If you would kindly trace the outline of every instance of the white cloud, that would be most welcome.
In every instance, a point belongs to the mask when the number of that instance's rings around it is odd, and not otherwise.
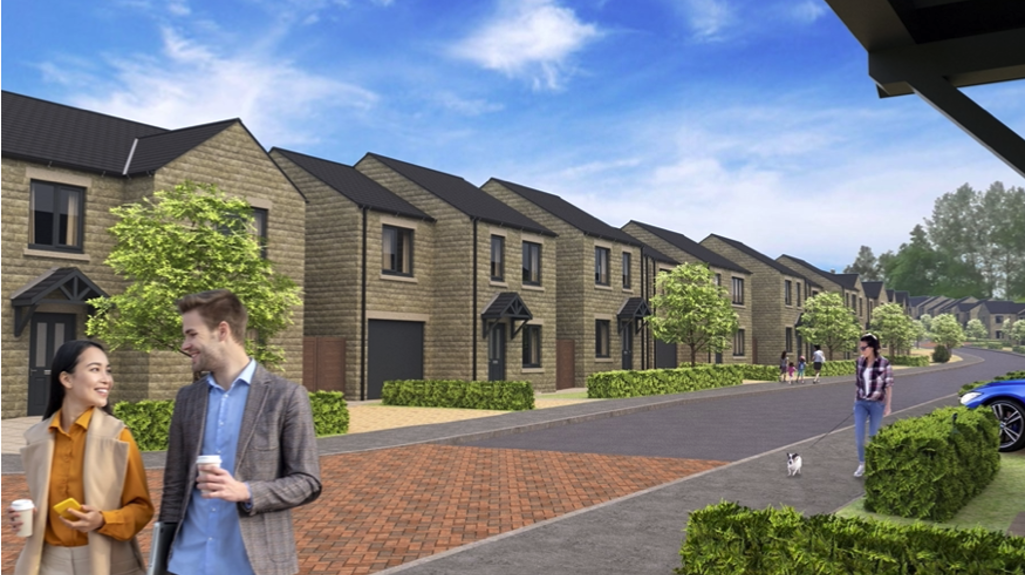
[[[461,115],[468,116],[479,116],[483,114],[498,112],[504,109],[503,104],[482,99],[469,99],[461,97],[449,91],[443,91],[434,96],[435,101],[442,107]]]
[[[718,39],[724,28],[732,24],[735,19],[734,9],[724,0],[684,0],[683,6],[689,26],[696,39],[701,40],[711,40]]]
[[[222,53],[219,47],[186,38],[171,29],[164,28],[162,53],[154,56],[137,55],[111,60],[114,81],[109,82],[64,71],[57,64],[49,63],[42,67],[52,78],[64,82],[76,93],[70,100],[77,106],[168,128],[175,128],[237,117],[241,118],[261,141],[281,146],[314,141],[325,132],[317,120],[340,108],[362,112],[374,106],[379,98],[373,92],[352,84],[304,71],[292,62],[266,52],[247,50],[232,54]]]
[[[172,15],[180,17],[190,16],[191,10],[186,0],[171,0],[168,4],[168,10]]]
[[[535,89],[559,89],[565,76],[571,71],[570,57],[592,41],[602,36],[596,25],[582,22],[571,9],[559,6],[552,0],[527,0],[520,2],[505,0],[491,20],[480,26],[479,30],[457,43],[451,50],[455,56],[472,61],[485,68],[501,72],[510,77],[529,78]]]

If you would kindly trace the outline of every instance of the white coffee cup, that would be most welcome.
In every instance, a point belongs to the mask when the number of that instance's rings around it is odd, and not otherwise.
[[[18,515],[22,523],[20,528],[16,534],[20,537],[31,537],[33,530],[33,511],[35,507],[33,501],[29,499],[20,499],[12,502],[11,507]]]
[[[196,463],[197,467],[203,466],[207,467],[211,466],[220,468],[222,461],[221,455],[201,455],[197,457]],[[204,475],[204,469],[200,469],[198,474],[200,478]]]

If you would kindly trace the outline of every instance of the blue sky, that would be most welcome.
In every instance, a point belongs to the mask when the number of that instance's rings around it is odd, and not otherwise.
[[[785,252],[837,271],[852,261],[862,243],[879,252],[899,247],[914,225],[930,215],[935,198],[965,183],[984,189],[993,181],[1025,186],[1018,175],[916,96],[880,100],[867,73],[866,53],[822,0],[221,0],[217,2],[166,0],[8,1],[3,24],[3,89],[170,128],[240,117],[265,147],[279,146],[353,165],[368,150],[455,174],[479,185],[492,175],[558,194],[616,227],[633,219],[673,229],[699,241],[712,232],[743,241],[772,257]],[[969,89],[968,94],[1019,133],[1025,133],[1025,84],[1015,82]]]

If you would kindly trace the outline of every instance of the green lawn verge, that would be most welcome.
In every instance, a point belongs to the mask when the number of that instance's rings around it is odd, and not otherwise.
[[[858,517],[906,525],[918,522],[941,527],[958,528],[982,527],[989,530],[1005,532],[1017,514],[1025,511],[1025,498],[1021,497],[1022,487],[1025,483],[1025,452],[1001,454],[1001,467],[992,483],[979,495],[971,501],[951,520],[944,522],[936,522],[909,519],[864,511],[864,498],[860,498],[838,511],[836,515],[847,517]]]
[[[588,399],[587,393],[585,390],[580,392],[554,393],[538,394],[536,397],[540,399]]]

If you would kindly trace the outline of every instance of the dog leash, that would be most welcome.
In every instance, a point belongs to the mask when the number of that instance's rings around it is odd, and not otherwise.
[[[842,421],[835,426],[829,431],[821,436],[814,442],[808,448],[809,451],[820,441],[825,437],[833,432],[846,422],[853,414],[853,409]]]

